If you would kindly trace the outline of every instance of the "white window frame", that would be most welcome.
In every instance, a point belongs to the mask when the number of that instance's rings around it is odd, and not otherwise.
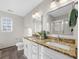
[[[11,17],[1,17],[1,32],[12,32],[13,31],[13,21]],[[10,22],[10,26],[11,26],[9,31],[9,29],[4,30],[5,27],[9,28],[7,27],[8,25],[6,25],[4,26],[4,22],[6,24],[8,23],[6,21],[9,21]],[[10,20],[10,21],[9,20]],[[5,21],[5,22],[4,21]],[[3,27],[4,26],[4,27]]]

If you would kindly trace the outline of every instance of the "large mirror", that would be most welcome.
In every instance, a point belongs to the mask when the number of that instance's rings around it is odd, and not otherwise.
[[[47,23],[49,25],[46,25],[49,29],[50,34],[58,34],[71,35],[74,33],[72,32],[71,31],[71,30],[69,26],[69,19],[70,13],[73,7],[73,4],[68,4],[70,5],[64,6],[62,7],[52,11],[48,12],[47,15],[48,16]]]

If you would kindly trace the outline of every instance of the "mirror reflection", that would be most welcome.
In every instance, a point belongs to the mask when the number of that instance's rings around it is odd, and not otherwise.
[[[48,12],[47,15],[48,16],[47,23],[49,25],[46,25],[49,30],[47,30],[51,33],[49,34],[58,34],[71,35],[74,33],[72,31],[71,33],[71,28],[69,26],[70,13],[73,8],[73,4],[69,4],[71,5],[64,6],[55,10]]]

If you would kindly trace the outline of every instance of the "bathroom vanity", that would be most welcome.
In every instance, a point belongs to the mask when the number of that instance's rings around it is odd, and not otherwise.
[[[35,34],[39,32],[40,34],[42,31],[46,31],[47,36],[54,37],[50,39],[49,38],[47,39],[42,39],[44,40],[36,38],[35,37],[31,37],[29,38],[25,36],[23,40],[24,44],[24,51],[25,57],[26,55],[28,59],[76,59],[77,56],[76,53],[77,55],[76,46],[77,48],[75,40],[76,41],[77,41],[75,37],[75,36],[78,36],[73,33],[77,33],[77,31],[71,31],[71,28],[69,26],[69,16],[71,11],[73,7],[72,8],[73,3],[73,2],[66,5],[60,7],[54,10],[49,11],[49,10],[47,11],[42,15],[38,18],[34,17],[36,18],[33,18],[33,24],[32,28],[33,26],[32,31],[34,32],[30,34]],[[74,42],[73,43],[68,43],[73,39]],[[67,39],[63,39],[63,38],[67,38]],[[67,40],[67,42],[65,41]]]
[[[53,39],[39,40],[41,39],[27,38],[26,37],[23,39],[24,45],[24,51],[25,57],[26,55],[28,59],[75,59],[76,57],[76,53],[74,48],[75,48],[74,44],[70,44],[64,43],[66,44],[62,43],[62,44],[55,41]],[[54,44],[55,44],[55,45],[48,44],[51,42]],[[58,46],[56,44],[60,44],[62,45]],[[65,50],[65,48],[66,48],[66,49]]]

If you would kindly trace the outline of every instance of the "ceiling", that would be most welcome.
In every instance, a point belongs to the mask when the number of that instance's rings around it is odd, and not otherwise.
[[[20,16],[24,16],[28,13],[39,4],[44,0],[0,0],[0,10],[6,12],[13,14],[19,15]]]
[[[64,15],[71,12],[72,8],[72,5],[74,4],[70,4],[64,7],[62,7],[56,10],[50,12],[49,15],[52,15],[53,17],[57,17],[61,15]]]

